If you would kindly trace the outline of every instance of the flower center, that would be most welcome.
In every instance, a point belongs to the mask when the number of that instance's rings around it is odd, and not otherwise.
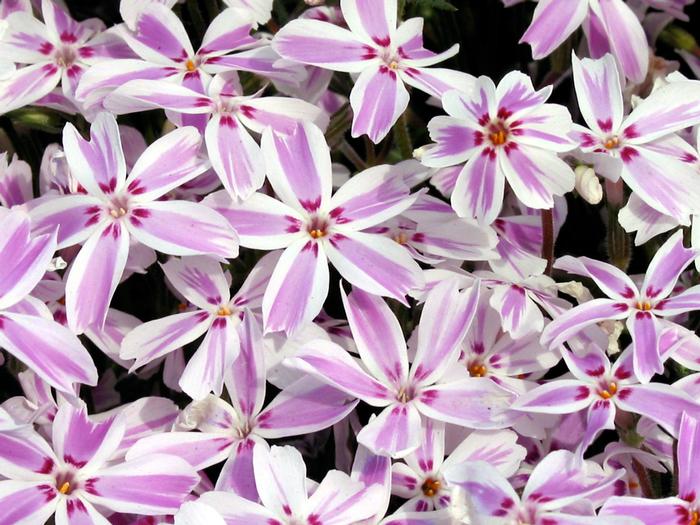
[[[75,479],[73,472],[63,472],[56,475],[55,480],[55,486],[59,493],[65,495],[71,495],[73,491],[77,488],[78,483]]]
[[[188,59],[185,64],[185,67],[188,72],[193,72],[197,69],[197,65],[196,64],[192,59]]]
[[[64,46],[57,49],[54,56],[55,63],[62,68],[68,68],[73,65],[77,57],[76,53],[72,46]]]
[[[311,238],[316,239],[320,239],[326,236],[330,227],[330,223],[326,218],[315,215],[309,221],[307,225],[307,230]]]
[[[601,388],[598,393],[601,398],[607,400],[612,398],[616,394],[618,390],[618,386],[615,382],[611,382],[605,387]]]
[[[616,136],[612,136],[607,139],[603,144],[605,148],[609,150],[618,148],[620,144],[620,139]]]
[[[471,377],[483,377],[487,375],[488,370],[486,366],[478,362],[475,362],[468,366],[468,371]]]
[[[428,478],[422,485],[421,489],[424,495],[428,497],[432,497],[436,495],[440,489],[442,485],[440,481],[432,478]]]
[[[652,310],[653,307],[651,303],[647,300],[643,301],[638,301],[636,305],[636,308],[641,311],[648,311]]]
[[[700,521],[700,513],[696,510],[695,510],[690,513],[688,525],[697,525]]]
[[[407,403],[412,400],[414,396],[414,392],[412,388],[408,386],[404,386],[406,387],[401,387],[396,395],[396,400],[402,403]]]
[[[232,315],[232,311],[229,307],[228,305],[223,305],[218,308],[217,313],[218,316],[224,317]]]
[[[406,245],[408,241],[408,237],[404,232],[400,232],[395,235],[394,234],[393,240],[399,244],[402,245]]]
[[[508,140],[510,135],[510,131],[508,125],[500,119],[496,121],[491,123],[488,127],[488,136],[493,146],[501,146],[505,145]]]
[[[119,219],[125,216],[129,213],[129,203],[127,198],[123,196],[113,197],[110,202],[107,209],[110,216],[115,219]]]

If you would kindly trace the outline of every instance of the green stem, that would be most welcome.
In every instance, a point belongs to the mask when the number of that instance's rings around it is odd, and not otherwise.
[[[547,263],[545,274],[551,276],[554,257],[554,236],[553,213],[552,209],[543,209],[541,212],[541,218],[543,239],[542,248],[542,258],[546,259]]]
[[[399,148],[399,151],[402,159],[408,159],[413,157],[413,149],[408,127],[407,112],[404,112],[399,118],[393,128],[394,137]]]
[[[621,179],[614,183],[606,180],[605,185],[608,215],[608,227],[607,236],[608,256],[611,263],[623,271],[626,271],[631,260],[631,241],[629,236],[619,223],[618,218],[619,212],[623,205],[624,197],[624,191],[623,182]]]

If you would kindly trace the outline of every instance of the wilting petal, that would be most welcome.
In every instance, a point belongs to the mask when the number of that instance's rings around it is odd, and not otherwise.
[[[225,189],[229,192],[234,199],[246,200],[256,190],[262,186],[265,176],[265,162],[259,146],[236,118],[226,115],[216,115],[208,122],[205,133],[208,155],[214,169],[221,179]]]
[[[375,406],[387,406],[391,401],[393,396],[386,386],[376,380],[359,367],[356,361],[343,349],[334,343],[327,341],[318,340],[307,343],[292,357],[285,361],[288,365],[302,370],[322,381]]]
[[[371,67],[361,72],[350,94],[350,101],[354,114],[352,129],[352,137],[358,137],[366,133],[375,144],[381,141],[388,133],[391,128],[407,107],[409,100],[409,94],[394,70],[383,65],[378,67]]]
[[[661,332],[661,328],[660,323],[654,315],[648,312],[636,311],[627,318],[627,327],[633,340],[634,350],[634,370],[637,377],[642,383],[646,383],[650,381],[653,375],[663,372],[663,363],[660,353],[659,343]]]
[[[700,406],[685,392],[670,385],[651,383],[652,384],[624,386],[613,399],[617,406],[623,410],[634,413],[638,413],[651,419],[660,425],[673,436],[677,436],[680,428],[683,412],[696,419],[700,414]]]
[[[292,134],[278,133],[269,128],[263,133],[261,145],[266,161],[268,178],[278,196],[287,204],[301,211],[314,212],[320,208],[324,210],[330,197],[332,178],[330,152],[322,132],[316,125],[307,122],[298,124]]]
[[[339,71],[358,72],[367,67],[368,61],[376,57],[376,52],[370,47],[364,44],[351,32],[345,29],[329,23],[315,20],[293,20],[282,27],[273,40],[273,48],[284,58],[295,61]]]
[[[341,0],[341,9],[348,26],[353,33],[359,35],[366,43],[385,46],[389,44],[396,28],[397,22],[397,0],[387,0],[383,2],[375,2],[371,0]]]
[[[85,473],[91,473],[101,468],[113,455],[123,438],[126,427],[122,418],[117,415],[98,422],[89,419],[85,405],[81,405],[77,408],[65,402],[59,408],[52,426],[52,442],[58,458],[66,463],[85,470]]]
[[[573,170],[562,160],[554,154],[538,148],[518,144],[517,147],[511,149],[504,154],[499,155],[499,166],[519,200],[528,207],[539,209],[548,209],[554,206],[554,195],[561,196],[574,189],[575,177]]]
[[[629,6],[622,0],[599,0],[599,15],[605,27],[612,51],[619,62],[624,75],[635,83],[641,83],[646,77],[649,64],[649,50],[646,34],[637,16]]]
[[[605,294],[610,297],[621,300],[630,300],[639,294],[637,287],[632,280],[626,274],[616,267],[612,265],[586,257],[579,257],[565,256],[558,259],[554,264],[554,268],[562,270],[592,279]]]
[[[63,144],[67,161],[72,174],[89,193],[97,196],[113,193],[123,185],[126,174],[126,166],[122,149],[119,130],[115,117],[108,113],[104,112],[99,114],[91,126],[90,131],[90,141],[86,141],[72,124],[67,124],[63,132]]]
[[[421,427],[421,415],[413,403],[406,404],[393,404],[387,407],[374,419],[364,426],[357,436],[358,442],[376,454],[384,456],[402,457],[413,451],[420,445],[422,436]]]
[[[306,236],[306,232],[302,232],[303,216],[293,208],[263,193],[254,193],[244,201],[234,201],[226,191],[220,191],[209,195],[204,201],[206,205],[223,215],[236,230],[240,237],[241,245],[249,248],[270,250],[287,247],[302,236]]]
[[[93,503],[117,512],[151,515],[170,514],[174,513],[200,480],[193,468],[184,460],[176,456],[154,454],[147,457],[136,458],[99,471],[96,476],[89,480],[91,487],[85,497]]]
[[[40,377],[59,390],[70,395],[74,394],[73,382],[93,385],[97,383],[97,371],[89,354],[77,338],[66,328],[52,320],[39,317],[3,312],[0,316],[0,345],[37,373]]]
[[[626,138],[625,142],[633,144],[644,144],[698,123],[700,119],[700,108],[697,104],[700,100],[700,85],[695,81],[682,80],[677,82],[672,82],[654,91],[636,107],[625,121],[622,133]]]
[[[533,58],[537,60],[543,58],[548,55],[560,45],[581,25],[588,10],[589,0],[573,0],[564,8],[559,0],[541,0],[536,7],[532,22],[524,34],[520,41],[529,43],[532,47]]]
[[[435,385],[424,389],[417,400],[417,407],[422,414],[435,419],[469,428],[482,429],[490,429],[503,428],[512,424],[512,419],[506,413],[514,398],[513,394],[497,386],[494,382],[487,378],[469,378],[463,380]]]
[[[2,480],[0,484],[0,504],[4,510],[0,519],[0,525],[12,525],[23,524],[44,523],[55,513],[57,492],[49,483],[26,481]]]
[[[304,377],[290,385],[277,395],[273,400],[256,418],[256,433],[267,439],[274,439],[298,435],[303,435],[327,428],[340,421],[352,411],[358,402],[346,393],[331,386]]]
[[[173,131],[160,138],[150,145],[137,160],[127,180],[127,188],[135,202],[147,202],[155,200],[175,188],[191,180],[206,170],[209,166],[197,156],[201,143],[201,134],[193,127],[187,126]]]
[[[34,233],[52,233],[58,225],[57,237],[58,249],[84,242],[99,226],[103,215],[101,206],[102,202],[99,198],[88,195],[65,195],[47,199],[30,211]]]
[[[314,318],[320,311],[328,293],[329,279],[329,271],[326,255],[320,243],[302,238],[295,241],[282,254],[270,278],[263,300],[262,306],[265,332],[284,331],[289,334]]]
[[[230,375],[231,382],[227,386],[232,405],[247,419],[260,411],[265,397],[265,388],[266,370],[264,360],[264,351],[262,333],[257,320],[248,310],[238,331],[240,352],[232,365],[223,370]]]
[[[215,258],[204,256],[193,256],[179,259],[171,258],[161,266],[168,280],[178,292],[182,294],[188,301],[202,309],[208,310],[229,302],[229,285],[219,262]]]
[[[622,162],[621,176],[630,188],[647,204],[663,214],[671,216],[682,224],[689,224],[689,215],[697,210],[700,197],[700,184],[696,179],[696,172],[690,165],[676,160],[664,154],[642,147],[624,147],[621,154]]]
[[[479,143],[478,138],[478,131],[469,125],[469,121],[448,116],[439,116],[431,119],[428,125],[430,137],[436,144],[429,146],[419,160],[427,167],[449,167],[464,162],[473,154]],[[454,92],[448,92],[444,97],[446,98],[458,95]]]
[[[679,498],[674,497],[659,499],[650,499],[631,497],[611,497],[606,502],[600,512],[600,517],[615,517],[623,518],[625,517],[634,518],[645,525],[658,525],[662,523],[678,523],[679,517],[687,513],[687,503]]]
[[[667,297],[672,291],[679,277],[688,265],[700,255],[700,251],[696,249],[686,249],[683,244],[683,233],[680,229],[670,237],[656,252],[649,265],[641,290],[642,296],[652,300],[658,300]]]
[[[240,342],[237,328],[239,321],[237,314],[234,316],[219,316],[215,318],[199,348],[189,361],[182,375],[178,384],[186,394],[195,400],[203,399],[208,393],[213,392],[219,397],[223,389],[225,371],[229,370],[238,355],[240,348]]]
[[[508,332],[513,339],[518,339],[541,331],[544,324],[542,314],[538,307],[532,300],[525,289],[516,285],[502,285],[494,288],[490,301],[490,305],[499,312],[504,331]]]
[[[497,218],[501,210],[505,184],[505,178],[498,166],[497,156],[489,149],[484,149],[470,159],[459,174],[451,198],[451,205],[460,217],[467,217],[476,218],[480,224],[489,224]]]
[[[505,519],[510,516],[517,515],[519,504],[519,498],[510,484],[495,468],[486,462],[470,462],[454,466],[445,472],[446,480],[452,485],[458,486],[464,489],[469,503],[470,515],[471,519],[479,519],[488,516],[494,516],[500,518],[505,524]]]
[[[333,234],[328,242],[324,244],[329,259],[344,279],[367,292],[393,298],[403,302],[407,293],[411,290],[421,288],[423,284],[423,276],[420,268],[405,248],[387,237],[368,233],[347,231],[342,234]]]
[[[212,321],[208,313],[200,311],[195,311],[178,314],[141,324],[125,336],[119,356],[123,359],[135,359],[132,369],[138,368],[195,340],[207,331]]]
[[[578,380],[563,379],[554,381],[537,387],[521,396],[513,403],[512,408],[519,411],[555,414],[565,414],[577,412],[587,407],[591,404],[594,393],[593,388]]]
[[[397,319],[383,299],[375,295],[369,294],[360,289],[354,289],[348,297],[341,286],[341,293],[346,314],[358,350],[363,362],[374,377],[380,379],[384,384],[391,385],[398,389],[405,383],[408,375],[408,361],[406,345],[400,325]]]
[[[412,382],[423,385],[429,385],[439,380],[456,362],[462,342],[472,323],[478,304],[480,289],[480,284],[478,280],[468,289],[459,292],[459,283],[456,279],[446,281],[433,287],[427,295],[421,316],[418,332],[417,350],[411,369]]]
[[[17,70],[0,82],[0,97],[1,113],[5,113],[33,103],[50,93],[59,83],[61,76],[61,70],[51,63],[42,62],[24,67]]]
[[[160,252],[183,256],[207,254],[229,258],[235,258],[238,254],[238,239],[235,232],[223,216],[211,209],[199,203],[173,200],[175,201],[156,201],[141,205],[133,210],[129,218],[128,226],[130,231],[138,241]]]
[[[617,131],[622,123],[623,111],[622,93],[619,75],[615,61],[611,54],[597,60],[593,60],[586,58],[580,61],[576,55],[572,53],[572,65],[577,98],[580,110],[585,121],[591,128],[601,134]]]
[[[173,431],[152,435],[144,438],[135,443],[129,450],[125,456],[128,461],[144,457],[148,458],[154,455],[179,457],[183,459],[197,471],[219,463],[227,457],[235,440],[234,436],[219,432],[214,433],[204,432],[183,432]]]
[[[409,189],[403,181],[389,165],[383,165],[370,168],[355,175],[340,187],[330,200],[331,215],[337,218],[338,223],[354,230],[363,230],[392,218],[408,208],[414,202],[414,198],[409,197]]]
[[[629,308],[627,304],[617,302],[611,299],[593,299],[569,310],[560,315],[544,328],[541,342],[551,348],[559,345],[586,327],[604,320],[622,319],[629,316]]]
[[[144,60],[160,64],[171,64],[183,62],[195,54],[182,22],[172,10],[159,2],[154,2],[148,4],[141,9],[133,32],[128,30],[124,27],[118,31],[119,36]]]
[[[120,222],[110,222],[103,228],[93,233],[83,246],[71,266],[66,283],[66,308],[69,327],[76,333],[81,333],[89,326],[95,324],[103,326],[112,297],[122,276],[129,250],[129,235]]]

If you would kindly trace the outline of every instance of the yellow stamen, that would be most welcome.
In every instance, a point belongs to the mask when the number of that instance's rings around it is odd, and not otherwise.
[[[399,66],[399,64],[397,61],[393,60],[389,63],[388,67],[393,70],[397,70]]]
[[[649,301],[645,301],[643,302],[639,301],[636,306],[638,310],[644,311],[648,311],[652,310],[652,306],[650,302]]]
[[[604,399],[607,400],[613,397],[617,392],[618,388],[616,383],[615,382],[611,382],[608,387],[607,390],[603,390],[599,392],[599,396]]]
[[[190,72],[194,72],[196,69],[196,65],[193,60],[189,59],[186,62],[185,66],[187,71]]]
[[[109,213],[112,217],[116,218],[123,217],[128,212],[122,207],[118,208],[120,209],[111,209]]]
[[[469,366],[468,370],[471,377],[483,377],[487,374],[487,369],[485,365],[476,363],[470,366]]]
[[[507,135],[505,131],[501,129],[494,133],[490,134],[489,138],[494,145],[500,146],[506,143],[507,139]]]
[[[691,514],[691,519],[688,525],[697,525],[700,521],[700,512],[694,510]]]
[[[425,496],[431,497],[435,496],[441,487],[441,482],[432,478],[428,478],[423,484],[421,488]]]
[[[608,139],[604,144],[605,148],[608,149],[614,149],[618,147],[620,142],[619,141],[618,137],[615,136]]]
[[[230,316],[232,313],[231,309],[227,306],[221,306],[217,311],[217,315],[220,316]]]
[[[59,489],[59,491],[60,493],[65,495],[69,493],[70,491],[70,483],[68,482],[64,482]]]
[[[407,235],[405,233],[401,232],[394,236],[393,240],[399,244],[401,245],[405,245],[407,243],[408,239]]]
[[[311,229],[309,233],[312,238],[317,239],[322,237],[325,236],[325,231],[318,229]]]

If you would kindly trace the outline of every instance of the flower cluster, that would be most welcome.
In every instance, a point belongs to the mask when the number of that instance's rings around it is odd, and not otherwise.
[[[459,43],[437,53],[424,47],[423,30],[453,5],[443,0],[207,0],[120,0],[118,23],[79,17],[61,0],[0,0],[0,484],[0,525],[671,525],[700,525],[700,276],[700,79],[700,48],[685,28],[694,0],[483,0],[492,9],[521,13],[529,63],[496,79],[457,66]],[[658,56],[670,43],[686,62],[682,66]],[[595,222],[604,233],[585,245]]]

